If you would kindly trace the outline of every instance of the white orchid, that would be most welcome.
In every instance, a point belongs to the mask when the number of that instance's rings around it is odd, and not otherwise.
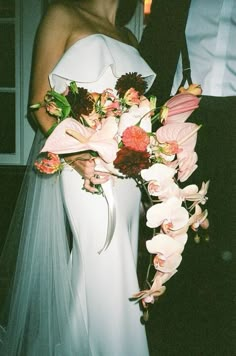
[[[169,230],[173,230],[173,231],[181,229],[182,227],[186,225],[189,219],[189,215],[187,210],[181,206],[182,202],[181,199],[175,198],[177,197],[172,197],[166,201],[159,204],[156,204],[149,208],[146,215],[147,219],[147,226],[151,228],[155,228],[161,226],[165,231]]]
[[[205,229],[207,229],[209,225],[208,218],[207,220],[208,212],[206,209],[203,212],[201,208],[198,204],[195,207],[195,212],[190,218],[188,224],[194,231],[198,230],[198,229],[200,226]]]
[[[146,182],[150,182],[148,184],[148,188],[149,194],[153,196],[158,196],[162,201],[161,197],[165,196],[170,196],[171,194],[172,193],[167,193],[171,188],[172,186],[172,191],[174,188],[178,189],[177,185],[174,183],[173,178],[176,173],[176,170],[163,164],[157,163],[148,168],[149,169],[143,169],[141,172],[141,176]]]
[[[188,201],[192,201],[193,203],[190,208],[191,211],[192,209],[195,205],[200,204],[204,205],[207,201],[207,196],[206,196],[209,186],[209,181],[205,182],[207,183],[203,182],[201,187],[202,188],[198,189],[198,186],[194,184],[186,186],[186,187],[181,190],[181,195],[182,199]]]
[[[146,246],[148,251],[152,254],[156,254],[153,261],[154,265],[156,269],[162,272],[166,272],[170,273],[178,267],[181,262],[182,258],[181,254],[183,250],[184,246],[174,239],[169,236],[165,234],[158,234],[151,239],[146,242]]]

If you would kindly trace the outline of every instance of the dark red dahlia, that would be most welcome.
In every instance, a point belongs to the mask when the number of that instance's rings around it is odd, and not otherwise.
[[[114,167],[118,169],[120,172],[128,177],[132,177],[134,178],[138,177],[139,173],[143,169],[149,168],[151,164],[150,159],[149,161],[150,156],[148,152],[139,151],[135,151],[130,149],[127,147],[123,147],[118,151],[117,156],[114,162]]]
[[[75,119],[80,119],[81,115],[88,115],[93,111],[94,107],[94,102],[93,98],[90,94],[87,89],[80,87],[78,89],[78,93],[73,93],[70,89],[68,94],[66,97],[68,101],[71,106],[72,114]]]
[[[147,88],[147,84],[143,77],[139,74],[136,72],[131,72],[123,75],[117,80],[115,88],[117,91],[120,97],[123,97],[127,91],[128,90],[131,88],[133,88],[140,94],[138,95],[143,95],[145,92]]]

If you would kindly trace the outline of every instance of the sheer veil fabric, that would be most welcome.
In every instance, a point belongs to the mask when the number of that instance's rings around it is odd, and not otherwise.
[[[6,304],[8,304],[9,319],[7,326],[7,332],[2,328],[0,355],[51,355],[90,355],[89,346],[85,341],[87,333],[82,311],[77,315],[76,326],[72,324],[71,312],[74,296],[72,291],[69,264],[70,251],[68,246],[66,226],[66,217],[64,212],[59,180],[59,176],[45,177],[35,174],[32,169],[32,164],[44,140],[39,132],[35,139],[28,166],[4,250],[1,259],[1,282],[7,282],[15,269],[14,278]],[[77,335],[72,336],[75,329],[79,330],[83,344],[79,342]],[[65,329],[70,337],[68,341],[64,339]],[[14,260],[18,248],[18,255],[17,261]],[[8,318],[5,308],[4,319]]]
[[[106,228],[106,205],[102,196],[94,196],[81,189],[83,183],[80,175],[70,167],[66,167],[60,175],[44,176],[35,173],[32,167],[33,163],[45,140],[39,131],[35,137],[22,187],[0,262],[1,287],[8,291],[1,316],[0,349],[1,356],[86,356],[110,356],[149,355],[144,328],[139,322],[140,312],[138,306],[131,303],[128,299],[138,287],[136,272],[138,221],[140,194],[135,186],[134,182],[114,182],[114,195],[117,200],[118,222],[111,246],[99,256],[98,251],[105,239],[104,232]],[[150,88],[155,76],[133,47],[102,35],[91,35],[75,43],[63,56],[50,76],[51,85],[55,90],[62,91],[71,79],[91,91],[101,91],[106,88],[113,88],[118,77],[127,72],[138,72],[145,77]],[[73,247],[70,251],[70,229],[73,235]],[[75,214],[82,215],[82,221],[74,219]]]

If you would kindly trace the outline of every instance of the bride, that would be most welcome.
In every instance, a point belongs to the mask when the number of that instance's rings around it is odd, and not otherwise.
[[[140,322],[140,313],[139,306],[129,301],[129,297],[139,289],[136,272],[140,193],[132,179],[111,178],[109,173],[100,173],[93,160],[81,153],[75,153],[61,158],[68,163],[73,162],[73,167],[66,163],[61,175],[43,176],[35,173],[29,165],[7,241],[0,263],[8,273],[10,269],[14,270],[13,282],[10,287],[11,297],[7,298],[4,317],[1,329],[0,355],[5,356],[90,356],[145,356],[149,354],[144,326]],[[149,89],[155,77],[153,72],[140,56],[136,48],[137,42],[132,33],[119,26],[119,15],[125,15],[124,1],[112,0],[58,1],[50,6],[40,25],[36,39],[36,48],[33,65],[31,92],[31,103],[42,102],[45,94],[51,88],[62,93],[69,81],[76,81],[77,85],[85,88],[92,92],[101,92],[107,88],[113,88],[117,79],[123,74],[130,72],[137,72],[145,78]],[[110,184],[116,207],[116,225],[111,243],[105,251],[98,253],[104,244],[108,223],[108,210],[106,201],[102,195],[94,194],[96,184]],[[45,141],[45,136],[55,122],[54,118],[46,113],[45,108],[41,108],[33,114],[39,129],[28,161],[33,162]],[[8,257],[16,251],[17,245],[18,256],[15,263],[10,262]],[[135,2],[129,1],[129,5],[135,6]]]

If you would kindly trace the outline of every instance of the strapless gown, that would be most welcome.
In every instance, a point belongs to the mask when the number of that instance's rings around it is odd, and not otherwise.
[[[105,251],[98,253],[104,244],[108,225],[108,209],[106,199],[101,195],[94,195],[83,190],[83,179],[72,167],[66,166],[59,177],[47,179],[40,177],[40,199],[37,210],[40,214],[34,222],[37,226],[31,233],[31,242],[35,238],[41,242],[28,248],[27,257],[20,256],[26,269],[31,268],[34,288],[28,289],[29,277],[25,279],[21,266],[20,274],[16,272],[15,292],[12,303],[8,326],[4,331],[2,355],[47,356],[53,355],[70,356],[145,356],[149,355],[144,325],[140,321],[140,310],[138,305],[128,300],[139,289],[136,271],[140,198],[140,192],[133,180],[114,178],[110,182],[116,208],[116,227],[111,243]],[[76,81],[78,85],[92,91],[100,92],[107,88],[114,88],[117,78],[128,72],[138,72],[146,79],[149,88],[154,80],[154,74],[135,48],[111,38],[100,34],[94,34],[78,41],[68,49],[49,76],[51,86],[61,93],[70,81]],[[73,236],[71,250],[67,248],[66,229],[67,220]],[[46,231],[47,239],[44,231],[39,232],[44,218],[44,225],[51,223],[51,229]],[[17,295],[19,305],[26,299],[24,317],[17,304]],[[15,348],[8,346],[14,338]],[[60,203],[67,214],[62,213]],[[31,322],[31,315],[37,326]],[[13,328],[16,321],[17,332]],[[24,282],[19,282],[19,275]],[[33,330],[29,329],[30,321]],[[28,244],[24,242],[22,249]],[[38,258],[38,264],[34,262]]]

